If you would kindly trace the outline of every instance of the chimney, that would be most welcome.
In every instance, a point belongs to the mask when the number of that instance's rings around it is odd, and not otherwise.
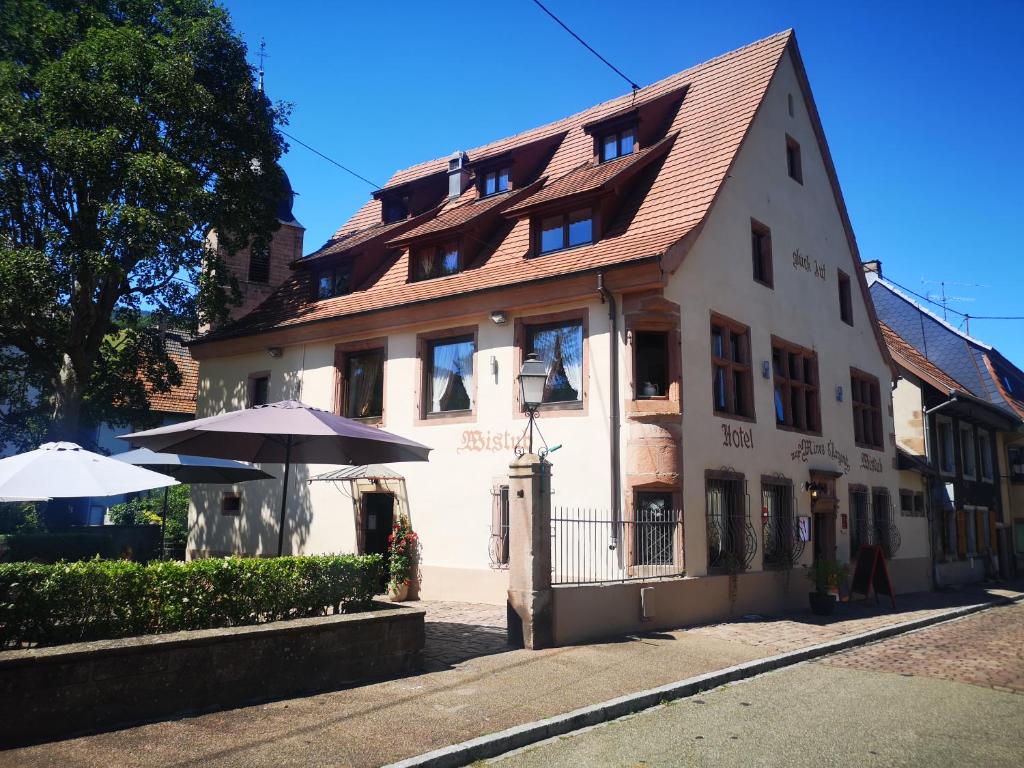
[[[457,151],[451,155],[448,163],[449,199],[454,199],[460,196],[463,190],[467,185],[469,180],[469,172],[467,166],[469,159],[465,152]]]
[[[877,278],[882,278],[882,262],[879,260],[862,261],[862,267],[866,275],[868,274],[874,273]]]

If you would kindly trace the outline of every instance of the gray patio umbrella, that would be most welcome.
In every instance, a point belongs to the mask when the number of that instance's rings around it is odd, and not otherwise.
[[[230,484],[259,479],[272,479],[273,476],[253,466],[232,460],[168,453],[158,453],[146,448],[140,448],[111,457],[117,460],[136,466],[145,468],[171,477],[183,483],[207,483]],[[165,486],[161,517],[161,543],[165,536],[168,499],[168,490]]]
[[[283,483],[277,555],[282,553],[290,463],[361,464],[407,461],[426,461],[431,449],[409,439],[294,401],[289,400],[231,412],[122,436],[134,446],[195,456],[240,460],[256,463],[283,463],[285,468]]]

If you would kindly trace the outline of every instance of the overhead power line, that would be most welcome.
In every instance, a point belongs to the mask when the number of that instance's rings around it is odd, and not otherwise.
[[[628,77],[619,69],[612,64],[585,41],[538,0],[533,0],[534,3],[582,45],[602,62],[627,82],[634,91],[638,90],[642,87]]]
[[[279,129],[280,133],[290,139],[327,161],[349,174],[371,186],[376,189],[382,189],[379,185],[323,153],[306,143],[283,130]]]

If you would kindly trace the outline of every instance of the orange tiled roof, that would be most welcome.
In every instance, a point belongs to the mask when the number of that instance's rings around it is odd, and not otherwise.
[[[674,92],[686,93],[667,132],[681,135],[670,147],[659,170],[624,231],[583,246],[534,258],[524,258],[530,247],[529,221],[520,219],[479,267],[439,280],[409,281],[408,251],[390,261],[374,284],[344,296],[315,301],[309,286],[312,276],[300,265],[286,283],[254,311],[204,338],[214,340],[392,307],[633,262],[660,256],[703,221],[738,151],[786,47],[794,38],[787,30],[711,60],[646,87],[545,126],[467,151],[469,157],[492,156],[547,137],[565,134],[540,175],[561,180],[593,157],[593,140],[583,127],[613,115],[630,106],[641,107]],[[372,198],[334,235],[360,237],[369,230],[379,230],[381,202]],[[397,172],[386,185],[392,187],[447,171],[447,156]]]
[[[187,352],[183,354],[169,353],[179,370],[182,378],[182,383],[166,392],[156,392],[148,381],[144,381],[149,403],[150,410],[165,413],[195,414],[198,388],[198,364]]]
[[[456,229],[487,213],[513,202],[534,186],[527,188],[505,192],[474,200],[470,200],[448,208],[435,217],[391,240],[387,245],[393,245],[410,241],[425,235],[438,233]]]
[[[557,200],[596,191],[614,183],[618,178],[629,172],[641,169],[649,162],[657,158],[670,147],[677,134],[675,133],[644,149],[597,165],[589,161],[542,188],[534,194],[503,211],[508,216]]]
[[[940,391],[969,393],[968,389],[960,384],[946,373],[900,336],[889,326],[881,321],[877,321],[883,337],[892,357],[899,363],[904,365],[925,378]]]

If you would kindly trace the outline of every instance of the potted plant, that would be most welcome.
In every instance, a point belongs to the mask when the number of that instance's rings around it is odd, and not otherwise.
[[[808,571],[807,576],[814,584],[815,590],[809,593],[810,606],[813,613],[817,615],[829,615],[833,612],[836,602],[836,595],[832,593],[832,590],[838,591],[839,584],[845,579],[849,568],[833,560],[816,560]]]
[[[416,568],[418,549],[418,536],[411,528],[408,519],[403,516],[394,522],[392,533],[388,537],[389,562],[389,591],[392,601],[401,602],[408,598],[410,584]]]

